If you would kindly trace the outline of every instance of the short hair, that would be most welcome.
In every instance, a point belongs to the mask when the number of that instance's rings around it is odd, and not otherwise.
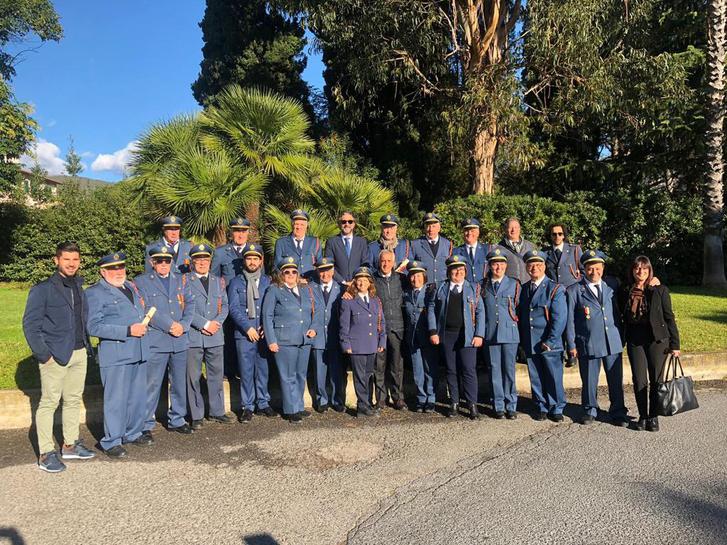
[[[396,258],[394,250],[384,249],[380,251],[378,257],[378,261],[380,261],[382,256],[385,254],[390,254],[394,259],[395,260]]]
[[[55,257],[59,258],[63,252],[71,253],[78,253],[80,256],[80,249],[77,243],[69,241],[65,241],[57,244],[56,250]]]
[[[561,227],[562,231],[563,229],[564,238],[567,238],[569,236],[569,232],[568,228],[564,223],[560,222],[554,222],[549,225],[547,235],[549,238],[551,231],[552,233],[553,228],[557,227]]]
[[[512,216],[513,217],[509,217],[503,222],[502,227],[506,230],[509,226],[510,223],[514,221],[519,223],[517,224],[521,224],[519,218]]]
[[[343,210],[338,216],[339,221],[344,215],[350,215],[356,222],[356,218],[355,214],[352,211],[348,210]]]

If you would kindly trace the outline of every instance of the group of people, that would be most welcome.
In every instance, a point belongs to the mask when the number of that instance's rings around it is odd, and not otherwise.
[[[65,469],[63,459],[88,459],[96,454],[79,440],[79,409],[92,337],[98,338],[97,354],[104,394],[104,435],[99,446],[111,458],[127,457],[126,445],[153,445],[156,414],[165,377],[169,379],[168,429],[188,435],[208,421],[233,423],[224,406],[223,379],[226,372],[240,377],[239,421],[246,424],[256,415],[277,416],[270,404],[269,367],[274,361],[279,377],[283,417],[296,424],[311,414],[303,407],[309,364],[315,376],[314,407],[317,412],[346,411],[347,368],[352,368],[357,417],[376,417],[386,403],[397,410],[407,409],[403,381],[404,359],[410,361],[416,390],[415,412],[434,412],[440,375],[446,385],[445,416],[480,419],[477,362],[488,367],[493,418],[517,419],[516,360],[524,359],[528,367],[536,420],[562,421],[566,402],[562,367],[578,364],[582,381],[582,424],[592,423],[598,414],[597,385],[601,365],[605,368],[610,403],[609,420],[617,426],[629,426],[622,377],[622,352],[627,346],[639,416],[632,424],[635,429],[658,431],[655,399],[657,382],[668,353],[679,355],[679,337],[668,291],[655,277],[647,257],[637,256],[623,284],[603,273],[607,257],[598,249],[584,250],[568,241],[565,224],[555,223],[549,229],[552,245],[542,250],[521,237],[519,220],[510,217],[503,225],[504,238],[497,244],[481,243],[479,220],[467,217],[462,223],[464,244],[457,246],[440,234],[441,221],[434,212],[423,215],[423,235],[412,242],[398,237],[398,218],[392,214],[382,215],[380,239],[370,242],[355,234],[356,218],[347,211],[339,216],[340,233],[324,242],[307,234],[309,215],[301,209],[291,212],[291,233],[275,242],[273,274],[266,273],[262,247],[249,240],[250,222],[242,217],[230,222],[230,242],[215,249],[180,238],[182,219],[174,215],[162,219],[162,237],[146,246],[146,272],[132,280],[126,274],[126,256],[121,250],[102,257],[97,263],[102,279],[84,291],[79,275],[80,249],[74,242],[60,243],[55,255],[56,273],[30,290],[23,322],[25,336],[40,367],[42,397],[36,413],[40,468],[53,473]],[[63,399],[63,444],[58,453],[52,439],[53,413]],[[208,412],[202,394],[203,365],[208,396]]]

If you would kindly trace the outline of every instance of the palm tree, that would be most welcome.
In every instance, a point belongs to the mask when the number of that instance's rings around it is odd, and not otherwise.
[[[704,223],[704,242],[703,285],[708,286],[727,286],[724,269],[725,265],[723,247],[724,210],[723,193],[724,160],[723,160],[725,88],[725,68],[727,8],[727,0],[708,0],[708,37],[707,60],[708,91],[706,144],[707,156],[703,219]]]

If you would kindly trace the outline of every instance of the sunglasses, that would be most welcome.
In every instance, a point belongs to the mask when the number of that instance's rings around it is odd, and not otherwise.
[[[109,270],[115,271],[120,270],[125,270],[125,264],[116,264],[118,265],[107,266],[109,267],[104,267],[104,269]]]
[[[349,224],[354,224],[355,222],[355,220],[340,220],[340,222],[342,225]]]
[[[552,231],[551,236],[564,236],[564,233],[562,232],[553,232]]]
[[[162,263],[169,264],[172,262],[172,258],[171,257],[169,258],[164,257],[160,258],[154,258],[154,262],[157,263]]]
[[[295,270],[286,270],[281,274],[286,275],[296,275],[299,273]]]

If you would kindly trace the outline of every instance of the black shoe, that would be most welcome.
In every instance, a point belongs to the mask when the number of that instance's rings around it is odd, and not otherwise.
[[[298,424],[302,423],[302,418],[301,413],[296,413],[291,415],[290,416],[289,414],[288,419],[291,424]]]
[[[261,409],[258,409],[258,414],[261,414],[267,417],[273,417],[277,416],[276,412],[269,406],[266,407]]]
[[[500,420],[498,419],[503,419],[505,416],[505,412],[503,411],[496,411],[494,414],[494,418]]]
[[[356,416],[359,417],[372,417],[376,415],[376,413],[374,409],[364,407],[362,408],[357,409]]]
[[[212,421],[225,424],[232,423],[233,419],[229,416],[225,414],[221,415],[219,415],[213,416],[211,415],[207,418],[211,421]]]
[[[127,456],[127,451],[121,445],[117,445],[109,449],[105,450],[105,454],[111,458],[118,459],[123,458]]]
[[[513,420],[517,419],[517,413],[514,411],[507,411],[505,415],[508,420]]]
[[[633,428],[637,431],[644,431],[646,426],[647,419],[645,418],[639,418],[638,420],[633,423]]]
[[[197,419],[199,420],[192,420],[191,425],[192,430],[197,430],[202,428],[204,423],[205,422],[201,419]]]
[[[334,404],[332,407],[335,412],[341,413],[345,412],[346,408],[345,405],[339,404]]]
[[[431,413],[435,411],[435,404],[433,403],[426,403],[424,407],[424,412],[427,413]]]
[[[658,417],[651,417],[646,420],[646,424],[645,427],[646,431],[654,432],[658,432],[659,430],[659,426]]]
[[[329,407],[329,405],[327,404],[326,404],[318,406],[315,410],[319,413],[322,414],[328,411]]]
[[[453,418],[458,416],[458,403],[457,405],[456,403],[451,405],[448,411],[446,416],[449,418]]]
[[[425,411],[425,405],[417,404],[415,408],[415,412],[418,413],[424,413]]]
[[[403,399],[398,399],[392,403],[394,404],[392,405],[395,410],[403,410],[407,409],[407,406]]]
[[[585,414],[581,420],[581,424],[585,425],[589,425],[593,423],[595,419],[594,418],[593,416],[589,414]]]
[[[139,446],[149,446],[154,444],[154,441],[150,433],[147,435],[143,434],[133,441],[127,443],[125,444],[129,444]]]
[[[381,417],[381,408],[377,405],[372,408],[373,416],[379,417],[380,415]]]
[[[311,416],[311,412],[304,410],[297,413],[303,418],[306,418],[310,416]]]
[[[553,415],[549,415],[550,420],[557,423],[562,422],[563,422],[564,418],[562,414],[551,414]]]
[[[624,417],[614,417],[612,418],[611,419],[611,424],[618,427],[627,427],[629,426],[629,422],[628,418]]]
[[[477,420],[481,418],[481,416],[477,408],[477,404],[469,404],[468,409],[469,407],[469,416],[470,420]]]
[[[253,416],[253,412],[252,411],[248,409],[244,409],[241,415],[237,418],[240,423],[248,423],[252,420]]]
[[[545,421],[547,418],[548,414],[545,412],[538,412],[540,413],[536,413],[533,417],[534,420],[539,421]]]
[[[193,433],[193,431],[191,427],[186,423],[182,425],[177,427],[169,427],[168,430],[187,435]]]

